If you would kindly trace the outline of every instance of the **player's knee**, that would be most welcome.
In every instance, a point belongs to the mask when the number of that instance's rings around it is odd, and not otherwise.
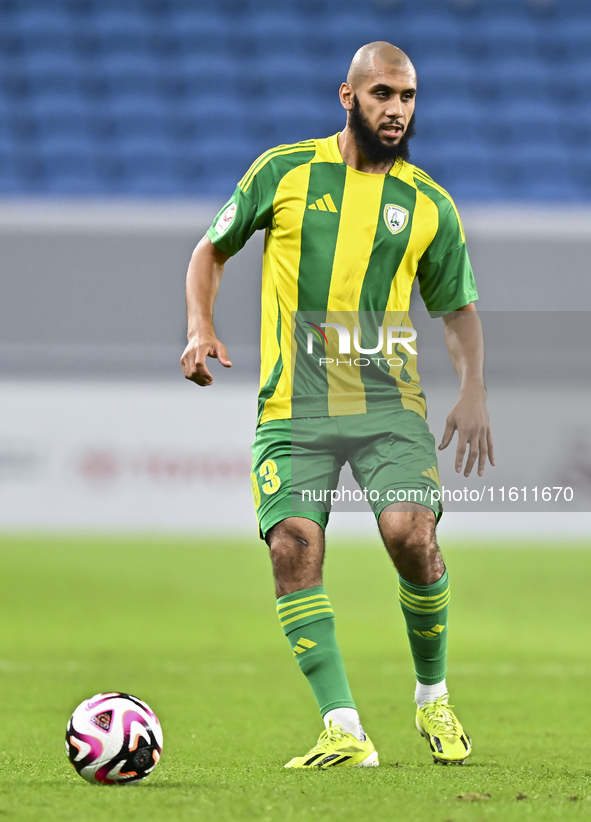
[[[401,530],[390,536],[389,543],[392,552],[398,555],[410,558],[415,557],[424,557],[434,553],[438,550],[433,536],[425,532],[417,532]]]
[[[323,545],[323,533],[321,528],[313,521],[300,517],[289,517],[276,524],[267,532],[265,539],[272,553],[282,552],[288,550],[299,549]]]
[[[391,516],[386,512],[380,520],[380,529],[385,542],[391,555],[402,555],[407,557],[418,556],[425,556],[437,552],[437,547],[435,537],[435,519],[432,512],[417,513],[403,512],[391,512]]]

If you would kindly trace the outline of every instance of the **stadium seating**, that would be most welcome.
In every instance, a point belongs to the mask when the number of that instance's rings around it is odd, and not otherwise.
[[[0,0],[0,193],[97,194],[227,196],[253,159],[270,146],[336,132],[345,120],[336,94],[352,52],[367,40],[388,39],[408,51],[419,72],[417,135],[412,145],[412,158],[459,199],[584,201],[591,196],[591,15],[588,0],[422,0],[419,5],[407,0],[340,0],[338,6],[328,0],[225,0],[62,0]]]

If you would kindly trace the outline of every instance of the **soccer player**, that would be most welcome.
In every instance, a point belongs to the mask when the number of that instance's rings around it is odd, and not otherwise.
[[[416,725],[438,763],[464,763],[472,745],[449,704],[445,676],[450,591],[448,574],[436,542],[435,529],[441,511],[435,442],[427,427],[424,395],[419,387],[407,313],[415,276],[428,311],[443,316],[447,348],[460,380],[459,399],[449,414],[440,447],[445,448],[458,430],[455,470],[482,475],[487,457],[494,466],[483,376],[483,337],[474,302],[477,296],[461,223],[451,197],[424,172],[408,162],[417,87],[415,68],[403,51],[384,41],[364,45],[355,55],[339,97],[348,117],[345,129],[335,136],[275,147],[256,160],[193,253],[187,276],[188,343],[181,360],[185,377],[205,387],[214,380],[205,362],[208,355],[231,367],[227,352],[213,329],[213,308],[225,262],[260,228],[266,231],[263,261],[261,367],[258,422],[253,450],[253,493],[261,534],[269,546],[276,587],[278,617],[298,664],[312,688],[326,727],[314,748],[286,764],[293,769],[378,765],[378,754],[362,727],[335,637],[334,613],[322,583],[324,532],[341,466],[348,461],[360,486],[366,489],[386,548],[399,575],[399,595],[416,670]]]

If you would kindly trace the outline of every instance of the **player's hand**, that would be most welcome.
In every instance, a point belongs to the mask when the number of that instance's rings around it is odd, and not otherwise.
[[[448,416],[442,440],[439,446],[439,450],[445,449],[451,441],[456,430],[458,431],[458,443],[456,452],[455,469],[457,473],[461,473],[467,447],[469,449],[468,457],[465,465],[464,476],[469,476],[477,459],[478,461],[478,475],[483,476],[487,456],[491,465],[495,465],[493,445],[485,399],[485,393],[482,389],[462,394]]]
[[[226,348],[213,333],[203,337],[195,337],[190,339],[181,358],[182,369],[185,378],[203,386],[212,385],[213,377],[207,366],[206,357],[216,358],[225,368],[231,368],[232,364],[228,357]]]

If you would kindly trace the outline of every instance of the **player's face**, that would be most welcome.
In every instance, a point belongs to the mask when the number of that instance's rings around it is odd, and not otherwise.
[[[404,67],[380,64],[374,70],[354,92],[367,125],[385,147],[394,147],[399,144],[407,129],[415,109],[416,83],[416,74],[411,65]]]

